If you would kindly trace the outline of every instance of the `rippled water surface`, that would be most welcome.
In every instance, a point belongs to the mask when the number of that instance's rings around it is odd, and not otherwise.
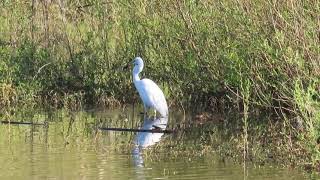
[[[228,160],[224,160],[219,155],[211,154],[176,152],[172,152],[172,148],[168,147],[165,151],[157,151],[158,146],[153,146],[146,150],[137,149],[133,144],[136,134],[125,132],[100,132],[96,127],[101,126],[126,127],[126,128],[139,127],[142,123],[139,119],[139,115],[135,115],[131,110],[93,111],[85,111],[73,112],[60,110],[58,111],[37,113],[33,111],[21,113],[15,116],[16,120],[47,122],[48,126],[10,125],[0,124],[0,180],[13,179],[69,179],[189,179],[305,179],[306,175],[299,171],[286,168],[280,168],[268,166],[257,167],[253,165],[249,165],[245,168],[240,164]],[[183,117],[178,113],[172,114],[169,121],[174,122],[178,121]],[[164,135],[164,139],[172,135]]]

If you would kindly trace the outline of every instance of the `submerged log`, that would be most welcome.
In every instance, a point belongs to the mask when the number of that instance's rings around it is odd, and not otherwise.
[[[131,132],[141,132],[156,133],[167,133],[165,134],[176,132],[173,130],[163,130],[159,128],[151,129],[138,129],[122,128],[112,128],[106,127],[102,127],[98,129],[101,129],[99,130],[108,131],[116,131]]]
[[[26,122],[11,121],[1,121],[1,124],[5,124],[20,125],[44,125],[44,123],[40,123]]]

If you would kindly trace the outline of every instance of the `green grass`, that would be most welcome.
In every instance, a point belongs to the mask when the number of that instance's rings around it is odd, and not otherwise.
[[[103,2],[94,0],[65,2],[57,1],[48,2],[28,1],[1,1],[0,10],[0,105],[3,112],[7,112],[10,107],[21,105],[38,106],[42,104],[48,104],[58,107],[77,108],[86,105],[98,105],[109,106],[140,101],[130,79],[131,73],[122,71],[121,67],[136,56],[144,57],[146,66],[142,76],[152,79],[162,86],[170,105],[191,105],[196,104],[225,112],[239,112],[241,118],[235,123],[245,127],[244,135],[252,128],[270,122],[266,119],[283,123],[297,135],[311,154],[313,164],[318,164],[320,155],[318,148],[320,121],[319,111],[320,105],[320,66],[319,9],[320,5],[318,1],[293,1],[287,2],[259,1],[249,2],[241,0],[237,1],[161,1],[127,1]],[[294,126],[297,122],[302,124],[303,130],[298,132]]]

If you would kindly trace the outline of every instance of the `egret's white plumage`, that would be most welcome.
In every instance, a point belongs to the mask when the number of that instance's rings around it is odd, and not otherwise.
[[[142,100],[144,105],[145,113],[151,108],[155,109],[158,113],[159,112],[162,117],[167,117],[168,115],[168,108],[167,103],[165,97],[163,93],[157,84],[152,81],[152,80],[144,78],[145,79],[140,79],[139,74],[143,69],[144,65],[143,61],[140,57],[136,57],[133,62],[134,66],[133,71],[133,81],[136,88]]]

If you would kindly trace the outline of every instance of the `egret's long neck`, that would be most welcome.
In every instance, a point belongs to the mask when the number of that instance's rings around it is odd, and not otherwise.
[[[143,67],[144,66],[135,66],[133,70],[133,82],[135,83],[139,81],[140,81],[139,73],[142,71]]]
[[[133,72],[133,82],[135,83],[139,81],[140,81],[139,73],[141,73],[139,71],[135,72],[134,70]]]

